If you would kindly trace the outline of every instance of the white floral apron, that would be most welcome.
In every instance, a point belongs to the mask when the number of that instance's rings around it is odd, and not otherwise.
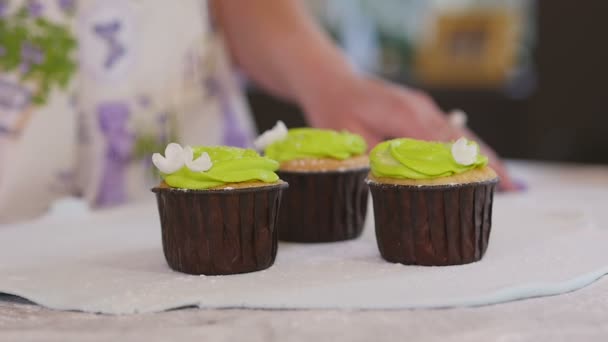
[[[44,212],[53,200],[66,195],[81,194],[94,207],[110,206],[151,195],[148,189],[159,181],[150,162],[150,154],[161,151],[170,140],[186,144],[223,144],[237,146],[250,146],[254,133],[254,126],[228,61],[220,35],[210,25],[207,2],[203,0],[179,0],[179,7],[176,2],[163,0],[8,0],[0,0],[0,223],[36,216]]]

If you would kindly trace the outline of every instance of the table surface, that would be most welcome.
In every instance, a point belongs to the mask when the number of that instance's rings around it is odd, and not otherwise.
[[[318,339],[353,341],[386,340],[462,341],[608,341],[608,276],[589,286],[574,292],[557,296],[531,299],[483,307],[430,310],[369,310],[365,311],[315,310],[215,310],[185,309],[160,313],[125,316],[110,316],[49,310],[14,297],[0,296],[0,341],[27,340],[62,341],[105,341],[117,338],[133,340],[158,341],[172,340],[189,341],[211,340],[216,341],[306,341]],[[529,182],[535,191],[544,189],[555,192],[554,185],[578,187],[582,194],[600,189],[608,189],[608,167],[511,162],[514,173]]]

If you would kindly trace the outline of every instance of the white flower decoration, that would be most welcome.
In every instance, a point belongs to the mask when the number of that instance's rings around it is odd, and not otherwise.
[[[464,128],[466,125],[468,120],[468,116],[467,115],[464,111],[458,109],[450,112],[448,116],[448,120],[451,125],[458,128]]]
[[[204,152],[195,160],[193,160],[194,156],[194,151],[190,146],[184,147],[184,160],[187,167],[192,171],[197,172],[201,172],[208,171],[213,165],[210,157],[208,153]]]
[[[262,150],[271,144],[278,141],[283,140],[287,137],[288,130],[286,126],[283,122],[279,120],[272,129],[266,131],[262,134],[254,141],[254,145],[258,150]]]
[[[166,146],[164,158],[160,153],[154,153],[152,157],[153,164],[164,174],[171,174],[181,169],[184,165],[193,172],[203,172],[208,170],[212,167],[212,163],[208,153],[204,152],[200,157],[193,161],[194,153],[191,147],[187,146],[183,148],[178,143],[171,143]]]
[[[175,143],[171,143],[167,145],[165,150],[165,154],[164,158],[160,153],[154,153],[152,157],[153,164],[164,174],[170,174],[175,172],[179,170],[183,167],[185,163],[183,155],[184,153],[183,148],[179,144]]]
[[[452,144],[451,152],[454,159],[457,163],[466,166],[472,165],[476,162],[478,153],[478,148],[476,144],[469,144],[466,138],[462,137]]]

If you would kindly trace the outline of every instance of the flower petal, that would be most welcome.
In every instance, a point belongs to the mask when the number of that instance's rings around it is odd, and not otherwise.
[[[278,141],[283,140],[287,137],[288,131],[287,127],[283,122],[279,120],[272,129],[268,130],[263,133],[254,141],[254,145],[258,150],[262,150],[271,144]]]
[[[474,164],[477,159],[478,149],[476,145],[474,144],[469,145],[467,139],[462,137],[452,145],[451,152],[454,159],[457,163],[466,166]]]
[[[175,172],[179,170],[183,167],[184,163],[183,158],[173,159],[175,160],[168,159],[164,157],[158,153],[154,153],[152,156],[152,162],[162,173],[166,174],[170,174]]]
[[[168,144],[165,150],[165,157],[169,160],[176,161],[183,158],[183,149],[180,144],[175,143],[172,143]]]
[[[188,168],[189,169],[194,172],[201,172],[208,171],[213,165],[210,157],[207,152],[202,153],[196,160],[193,160],[193,150],[188,145],[184,150],[184,157],[185,163]]]
[[[193,149],[189,146],[185,146],[187,147],[184,147],[182,153],[182,157],[185,163],[187,164],[192,161],[194,157],[194,153]]]

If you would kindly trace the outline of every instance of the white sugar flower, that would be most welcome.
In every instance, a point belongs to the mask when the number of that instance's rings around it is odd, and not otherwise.
[[[184,147],[184,160],[187,167],[192,171],[197,172],[201,172],[208,171],[213,165],[210,157],[208,153],[204,152],[195,160],[193,160],[194,156],[194,151],[190,146]]]
[[[279,120],[272,129],[266,131],[262,134],[255,140],[254,145],[258,150],[262,150],[271,144],[278,141],[283,140],[287,137],[288,130],[284,123]]]
[[[165,157],[158,153],[154,153],[152,157],[153,164],[164,174],[171,174],[180,170],[184,165],[193,172],[203,172],[209,170],[213,165],[207,152],[202,153],[200,157],[194,160],[194,150],[189,145],[182,149],[182,146],[176,143],[169,143],[165,150]]]
[[[164,174],[170,174],[175,172],[181,169],[185,164],[183,148],[179,144],[175,143],[171,143],[166,146],[164,158],[160,153],[154,153],[152,157],[153,164]]]
[[[463,128],[466,126],[468,119],[467,114],[463,111],[458,109],[450,112],[448,116],[448,120],[451,125],[458,128]]]
[[[469,144],[466,138],[462,137],[452,144],[451,151],[452,155],[455,161],[459,164],[466,166],[472,165],[476,162],[478,153],[478,146],[475,144]]]

